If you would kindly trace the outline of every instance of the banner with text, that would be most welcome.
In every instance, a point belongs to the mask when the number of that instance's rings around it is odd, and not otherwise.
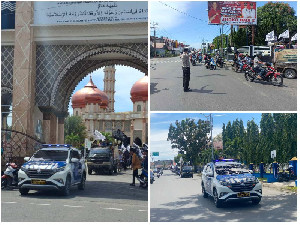
[[[106,1],[108,2],[100,1],[80,1],[76,2],[66,1],[53,1],[49,2],[45,1],[38,1],[34,3],[34,25],[46,25],[69,24],[75,24],[96,23],[100,24],[121,23],[125,23],[148,22],[148,5],[147,1]]]
[[[208,24],[215,24],[238,25],[256,25],[257,23],[257,15],[256,2],[248,1],[209,1],[208,4]]]

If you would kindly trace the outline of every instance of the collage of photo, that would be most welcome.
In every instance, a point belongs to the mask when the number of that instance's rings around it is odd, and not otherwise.
[[[297,225],[297,112],[297,1],[148,1],[1,1],[1,223],[34,222],[96,222],[100,223],[117,222],[145,224],[173,222],[290,222]]]

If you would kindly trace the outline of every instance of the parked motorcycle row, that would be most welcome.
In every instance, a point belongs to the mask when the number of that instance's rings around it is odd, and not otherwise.
[[[260,70],[262,69],[265,70],[265,75],[261,78],[257,75],[259,75],[258,70],[255,70],[253,66],[253,62],[250,58],[250,60],[243,59],[245,60],[235,60],[232,65],[232,70],[233,70],[238,73],[239,72],[243,72],[246,80],[251,82],[256,81],[262,81],[270,83],[274,85],[275,86],[282,86],[283,84],[283,79],[282,75],[278,72],[276,71],[274,67],[272,67],[270,63],[265,63],[265,67],[261,67]]]

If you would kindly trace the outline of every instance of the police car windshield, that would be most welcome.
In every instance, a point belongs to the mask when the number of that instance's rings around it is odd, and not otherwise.
[[[220,175],[224,175],[239,174],[248,173],[249,171],[243,168],[244,167],[240,164],[226,164],[228,165],[222,164],[224,165],[216,165],[215,169],[217,174]]]
[[[66,161],[66,160],[68,156],[68,151],[54,150],[40,150],[36,152],[31,159],[31,161]]]
[[[91,149],[89,155],[90,157],[99,156],[106,156],[110,153],[110,149],[106,148],[101,148],[103,149]]]

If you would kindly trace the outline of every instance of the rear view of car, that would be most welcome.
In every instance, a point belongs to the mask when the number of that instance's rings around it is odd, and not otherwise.
[[[184,166],[183,169],[182,167],[181,178],[185,177],[189,177],[193,178],[193,167],[191,166]]]

